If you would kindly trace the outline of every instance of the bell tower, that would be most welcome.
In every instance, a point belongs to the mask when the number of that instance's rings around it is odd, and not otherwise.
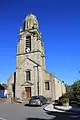
[[[35,15],[31,14],[30,14],[27,16],[26,17],[24,21],[23,28],[21,25],[20,30],[19,39],[17,47],[17,55],[21,55],[20,54],[24,55],[26,54],[32,58],[30,59],[32,59],[42,66],[43,67],[45,68],[45,61],[44,50],[44,46],[42,42],[42,38],[41,33],[39,30],[39,27],[37,19]],[[19,59],[18,56],[17,58]]]
[[[23,26],[20,27],[19,39],[18,42],[17,47],[16,64],[16,96],[19,98],[24,98],[20,96],[24,93],[25,93],[25,85],[27,87],[26,91],[27,90],[29,86],[30,87],[29,96],[27,95],[27,97],[30,97],[30,95],[37,95],[39,92],[37,91],[40,91],[40,94],[42,94],[41,81],[42,83],[42,68],[45,69],[46,69],[45,66],[45,59],[44,50],[44,46],[42,42],[42,38],[41,33],[39,30],[39,27],[37,19],[35,15],[31,14],[30,14],[25,18]],[[37,65],[39,65],[39,68],[37,68]],[[27,91],[26,93],[27,94]]]

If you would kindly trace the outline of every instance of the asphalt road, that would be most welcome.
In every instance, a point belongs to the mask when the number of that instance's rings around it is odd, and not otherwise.
[[[44,105],[43,107],[35,107],[25,106],[22,104],[13,104],[15,103],[12,104],[8,103],[0,102],[0,120],[51,120],[55,118],[53,117],[55,116],[46,114],[44,110],[43,109]]]
[[[51,115],[45,112],[43,109],[45,106],[39,107],[35,107],[25,106],[22,104],[13,104],[15,103],[12,104],[8,103],[0,102],[0,120],[80,120],[80,117],[76,116],[69,116],[69,117],[65,115],[58,114],[54,114],[53,116],[53,114]]]

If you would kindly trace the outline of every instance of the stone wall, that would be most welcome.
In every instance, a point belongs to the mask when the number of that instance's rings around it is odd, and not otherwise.
[[[9,98],[13,97],[13,96],[12,84],[14,84],[14,74],[11,76],[10,77],[7,82],[7,97]]]

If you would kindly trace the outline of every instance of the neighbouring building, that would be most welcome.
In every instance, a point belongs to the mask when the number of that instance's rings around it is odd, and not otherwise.
[[[5,90],[3,86],[0,84],[0,98],[3,98],[4,96],[4,90]]]
[[[7,96],[7,85],[3,83],[0,83],[0,98],[8,97]]]
[[[62,82],[56,77],[50,73],[46,70],[45,56],[44,49],[44,45],[42,41],[42,35],[40,31],[39,30],[39,25],[36,16],[32,14],[30,14],[25,18],[24,22],[23,27],[21,25],[20,30],[19,37],[17,45],[16,62],[16,70],[15,74],[12,75],[8,80],[8,88],[7,86],[8,93],[8,97],[13,97],[13,96],[22,100],[29,99],[31,96],[36,95],[43,95],[47,98],[51,99],[52,100],[57,100],[60,96],[66,92],[65,84]]]
[[[4,97],[7,97],[7,86],[4,82],[2,85],[4,88]]]

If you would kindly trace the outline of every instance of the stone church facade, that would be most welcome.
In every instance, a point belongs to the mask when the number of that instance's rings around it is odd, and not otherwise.
[[[40,33],[39,28],[39,27],[37,19],[35,15],[31,14],[30,14],[25,18],[23,27],[20,27],[19,39],[17,45],[16,63],[16,70],[15,74],[12,75],[8,80],[8,97],[12,97],[14,96],[17,98],[22,99],[20,100],[28,99],[32,96],[37,95],[43,95],[47,98],[49,98],[52,100],[57,100],[60,96],[66,92],[65,84],[62,82],[56,77],[50,73],[46,70],[45,58],[44,49],[44,45],[42,41],[41,31]],[[14,93],[15,91],[15,95]]]

